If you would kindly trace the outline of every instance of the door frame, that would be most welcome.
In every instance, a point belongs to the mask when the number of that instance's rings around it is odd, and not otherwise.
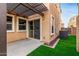
[[[27,38],[32,39],[36,39],[34,38],[30,38],[29,35],[29,22],[28,24],[29,21],[38,20],[39,18],[40,22],[40,39],[38,40],[42,41],[42,16],[38,16],[40,17],[35,17],[28,19],[27,24],[27,31],[26,35],[27,33]]]

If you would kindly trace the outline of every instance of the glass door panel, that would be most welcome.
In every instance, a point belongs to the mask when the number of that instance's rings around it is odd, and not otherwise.
[[[33,38],[33,21],[29,21],[29,37],[32,38]]]
[[[34,38],[39,39],[40,39],[40,20],[38,19],[39,20],[34,20]]]

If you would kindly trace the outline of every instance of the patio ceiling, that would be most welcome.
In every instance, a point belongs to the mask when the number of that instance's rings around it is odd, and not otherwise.
[[[7,12],[11,14],[15,14],[15,15],[27,17],[30,16],[34,14],[38,14],[43,16],[43,13],[42,12],[47,10],[47,7],[42,3],[7,3]]]

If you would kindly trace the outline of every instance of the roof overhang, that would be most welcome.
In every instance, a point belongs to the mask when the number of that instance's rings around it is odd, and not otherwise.
[[[42,3],[7,3],[7,13],[16,15],[24,17],[27,17],[35,14],[39,14],[39,15],[43,16],[43,12],[47,10],[48,10],[46,6]]]

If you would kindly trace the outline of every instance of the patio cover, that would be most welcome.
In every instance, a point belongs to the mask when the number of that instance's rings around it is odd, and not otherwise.
[[[26,17],[30,16],[34,14],[44,15],[43,14],[42,12],[47,10],[47,7],[42,3],[7,3],[7,13],[18,15],[19,16],[20,16],[24,17],[22,16]]]

